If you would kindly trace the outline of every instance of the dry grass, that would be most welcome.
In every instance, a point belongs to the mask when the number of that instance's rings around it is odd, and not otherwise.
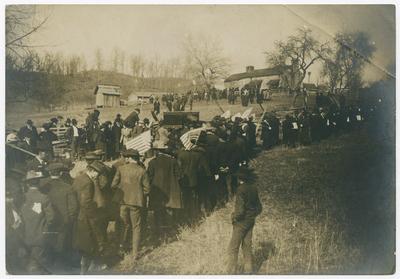
[[[344,173],[340,166],[347,157],[348,149],[342,146],[355,135],[346,135],[336,139],[331,139],[318,145],[293,149],[280,147],[268,152],[263,152],[251,163],[256,177],[253,183],[257,184],[264,209],[262,213],[257,219],[253,237],[253,249],[256,274],[339,274],[348,273],[356,269],[362,259],[360,247],[349,237],[346,228],[350,225],[346,215],[344,201],[337,183],[347,178],[338,176]],[[225,274],[226,260],[226,249],[229,242],[232,228],[229,217],[232,210],[232,204],[228,204],[225,208],[219,209],[195,228],[183,228],[179,234],[179,240],[156,248],[134,265],[128,254],[118,267],[123,273],[146,274]]]

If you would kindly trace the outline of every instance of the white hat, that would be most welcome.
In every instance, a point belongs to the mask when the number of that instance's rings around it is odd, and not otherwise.
[[[18,138],[16,134],[15,133],[11,133],[7,135],[6,138],[6,142],[8,143],[17,142],[18,140]]]

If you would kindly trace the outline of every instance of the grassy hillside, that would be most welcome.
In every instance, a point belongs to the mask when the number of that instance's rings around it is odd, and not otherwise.
[[[331,138],[319,144],[293,149],[278,147],[271,151],[261,153],[251,164],[255,169],[252,181],[247,181],[257,185],[263,205],[263,212],[257,219],[253,235],[256,274],[388,274],[394,272],[395,186],[394,182],[393,139],[377,140],[372,138],[366,129],[335,138]],[[183,228],[176,241],[157,248],[146,255],[135,265],[129,255],[121,262],[117,272],[133,274],[225,274],[226,262],[226,251],[230,238],[232,227],[229,220],[233,204],[229,204],[209,216],[196,228]]]
[[[94,90],[97,84],[117,85],[121,87],[122,98],[126,100],[132,92],[145,91],[164,91],[185,91],[191,83],[187,80],[180,78],[136,78],[130,75],[109,71],[98,71],[92,70],[90,71],[80,72],[74,75],[68,75],[62,76],[58,75],[32,72],[15,72],[7,73],[7,85],[6,89],[7,103],[13,104],[17,100],[19,105],[25,103],[37,107],[43,104],[42,100],[47,98],[45,97],[38,98],[34,95],[43,92],[42,88],[50,91],[49,92],[48,100],[59,106],[66,104],[73,105],[88,105],[94,103]],[[37,93],[31,93],[27,100],[24,97],[24,91],[35,90],[40,91]],[[56,80],[58,86],[54,86]],[[51,88],[45,87],[50,85]],[[57,100],[53,97],[57,96]]]

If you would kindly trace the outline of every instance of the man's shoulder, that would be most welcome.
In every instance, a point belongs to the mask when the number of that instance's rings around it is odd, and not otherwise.
[[[119,170],[124,172],[139,171],[144,171],[144,168],[138,164],[136,163],[125,163],[127,164],[120,165],[118,168]]]
[[[74,185],[79,185],[92,183],[91,179],[89,177],[86,173],[81,173],[81,174],[77,176],[74,180]]]

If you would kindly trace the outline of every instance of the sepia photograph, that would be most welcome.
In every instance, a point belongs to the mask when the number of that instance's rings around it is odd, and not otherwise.
[[[118,4],[9,4],[3,5],[5,30],[4,47],[4,168],[4,274],[11,275],[393,275],[396,271],[396,97],[396,6],[392,4],[266,4]]]

